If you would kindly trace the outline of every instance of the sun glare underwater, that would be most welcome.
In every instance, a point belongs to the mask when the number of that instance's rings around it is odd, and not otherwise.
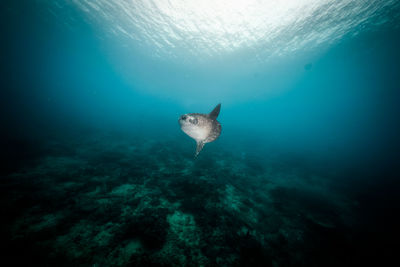
[[[5,1],[1,3],[0,19],[3,24],[0,105],[1,130],[0,153],[2,162],[0,194],[2,266],[158,266],[372,266],[385,266],[398,259],[399,221],[400,91],[400,2],[394,0],[112,0]]]

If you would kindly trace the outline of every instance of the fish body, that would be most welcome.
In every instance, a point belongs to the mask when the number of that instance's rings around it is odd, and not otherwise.
[[[196,150],[195,156],[197,157],[200,152],[203,148],[205,143],[213,142],[220,136],[221,130],[221,124],[216,120],[220,112],[221,104],[219,104],[208,114],[194,113],[190,113],[181,115],[178,121],[181,127],[182,131],[195,140],[197,145]]]

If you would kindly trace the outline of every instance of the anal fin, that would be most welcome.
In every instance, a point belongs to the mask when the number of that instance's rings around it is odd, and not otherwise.
[[[195,157],[197,157],[200,152],[203,148],[205,143],[203,142],[205,141],[197,141],[197,144]]]

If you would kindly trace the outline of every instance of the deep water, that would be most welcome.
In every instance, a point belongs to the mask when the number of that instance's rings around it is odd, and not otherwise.
[[[183,50],[158,49],[107,34],[100,29],[105,22],[93,23],[76,3],[82,2],[44,1],[10,2],[1,3],[1,24],[6,25],[1,43],[0,142],[1,147],[0,196],[2,266],[337,266],[384,266],[397,259],[399,231],[398,227],[400,127],[400,35],[399,4],[385,7],[379,18],[352,28],[337,41],[268,58],[253,57],[255,48],[218,56],[194,55]],[[181,131],[177,120],[182,113],[209,113],[219,103],[223,104],[218,119],[222,126],[221,136],[214,142],[206,144],[199,156],[195,159],[195,142]]]

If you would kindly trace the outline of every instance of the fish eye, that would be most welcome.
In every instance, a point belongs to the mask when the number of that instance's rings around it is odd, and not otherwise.
[[[190,120],[191,123],[195,125],[199,122],[198,121],[197,118],[194,118]]]

